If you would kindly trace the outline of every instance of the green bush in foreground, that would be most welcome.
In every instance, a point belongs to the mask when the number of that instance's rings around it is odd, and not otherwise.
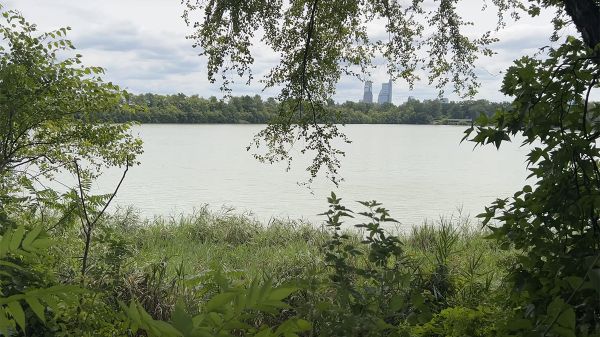
[[[428,322],[422,325],[417,326],[411,329],[411,336],[420,337],[461,337],[465,336],[478,337],[489,337],[501,335],[497,331],[499,323],[497,310],[492,309],[485,307],[470,308],[458,307],[452,307],[443,310],[437,314]]]

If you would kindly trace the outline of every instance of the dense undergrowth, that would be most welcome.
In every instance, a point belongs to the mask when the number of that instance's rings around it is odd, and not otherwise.
[[[9,335],[63,336],[70,335],[93,336],[162,335],[185,336],[232,335],[257,335],[268,330],[274,335],[337,336],[403,336],[492,336],[501,327],[498,320],[504,311],[502,303],[504,265],[516,256],[515,251],[503,251],[484,237],[489,234],[462,218],[441,219],[435,223],[418,226],[400,233],[383,208],[364,207],[368,212],[342,223],[345,214],[352,214],[340,205],[338,199],[329,199],[332,203],[327,222],[321,226],[288,220],[276,220],[264,225],[248,216],[228,213],[215,213],[202,209],[190,215],[166,218],[142,219],[132,210],[120,211],[106,217],[98,224],[88,258],[90,267],[83,280],[81,273],[81,254],[84,243],[77,220],[51,217],[26,219],[27,227],[34,229],[42,225],[49,241],[47,250],[25,256],[11,255],[10,261],[28,266],[20,273],[0,277],[0,284],[11,284],[16,289],[3,288],[4,296],[27,291],[33,283],[44,288],[66,286],[77,287],[64,296],[55,296],[56,308],[39,313],[26,301],[22,307],[27,321],[25,330],[17,322],[8,331]],[[229,326],[218,319],[234,301],[229,297],[216,305],[212,301],[233,289],[240,293],[262,288],[260,292],[279,291],[272,308],[263,302],[242,310],[235,316],[236,323]],[[217,321],[192,327],[186,335],[180,320],[208,312]],[[150,315],[136,324],[131,309]],[[279,334],[275,330],[287,324],[289,331]],[[159,321],[172,322],[167,329]],[[361,217],[367,221],[355,228]]]

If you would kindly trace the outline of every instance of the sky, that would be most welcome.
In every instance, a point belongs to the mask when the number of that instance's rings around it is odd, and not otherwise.
[[[42,31],[68,26],[72,28],[69,36],[86,64],[105,68],[106,74],[103,78],[116,84],[133,93],[184,94],[188,95],[197,94],[204,97],[222,96],[218,83],[212,84],[207,80],[205,59],[198,55],[200,50],[192,48],[192,41],[185,38],[193,31],[181,18],[184,6],[177,0],[4,0],[4,9],[19,9],[29,22],[36,23]],[[497,101],[508,100],[499,91],[503,71],[516,59],[525,54],[533,55],[540,47],[550,44],[548,39],[552,31],[550,20],[553,14],[544,12],[537,18],[526,18],[511,24],[496,35],[501,41],[491,46],[497,54],[492,57],[477,60],[476,71],[482,87],[476,97]],[[463,0],[460,8],[467,18],[474,22],[473,34],[489,29],[496,21],[494,13],[481,13],[481,0]],[[410,96],[420,99],[437,98],[438,92],[425,82],[418,82],[411,92],[404,81],[395,81],[393,92],[393,103],[400,104]],[[344,76],[339,82],[334,100],[338,102],[357,101],[362,98],[363,84],[359,79]],[[258,47],[254,72],[258,78],[277,62],[277,56],[269,50]],[[263,86],[256,79],[248,86],[235,84],[232,95],[248,95],[277,96],[275,88],[262,92]],[[383,67],[374,71],[372,77],[375,98],[387,76]],[[376,35],[381,25],[374,24],[368,27]],[[446,97],[455,100],[460,99],[448,89]]]

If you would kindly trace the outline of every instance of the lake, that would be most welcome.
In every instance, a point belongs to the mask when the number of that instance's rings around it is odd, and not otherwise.
[[[357,211],[361,209],[356,200],[378,200],[391,211],[391,215],[405,225],[419,224],[425,221],[436,221],[441,216],[474,216],[496,198],[510,196],[525,183],[527,172],[524,166],[527,149],[520,147],[520,142],[503,145],[499,151],[492,146],[474,148],[472,143],[460,143],[465,126],[405,125],[348,125],[343,128],[353,142],[342,147],[348,155],[343,159],[340,174],[344,179],[338,188],[322,177],[314,182],[310,189],[297,185],[310,177],[305,170],[310,158],[295,158],[290,172],[285,172],[285,165],[270,165],[257,162],[246,149],[253,136],[265,126],[259,125],[136,125],[132,131],[143,139],[145,152],[140,158],[141,165],[132,168],[114,202],[120,206],[134,206],[143,216],[150,217],[157,215],[168,216],[188,213],[206,204],[212,209],[234,208],[236,212],[250,212],[262,222],[274,218],[300,218],[318,223],[324,218],[316,215],[327,210],[326,198],[333,190],[349,206]],[[98,182],[94,190],[105,193],[110,192],[120,176],[118,171],[110,170]]]

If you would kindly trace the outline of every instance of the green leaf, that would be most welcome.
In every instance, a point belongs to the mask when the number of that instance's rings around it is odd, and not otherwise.
[[[21,226],[14,231],[11,239],[10,244],[9,250],[11,251],[15,251],[19,248],[25,232],[25,227]]]
[[[122,303],[122,308],[125,312],[126,313],[128,318],[138,327],[141,323],[141,317],[138,311],[136,303],[133,301],[131,301],[129,306],[127,307],[123,304]]]
[[[12,232],[10,231],[9,231],[3,235],[0,239],[0,258],[1,258],[5,257],[8,252],[9,246],[10,248],[10,240],[12,236]]]
[[[41,226],[36,226],[28,233],[23,241],[22,245],[24,249],[28,251],[32,251],[33,247],[31,245],[38,237],[42,231],[43,227]]]
[[[48,238],[44,238],[42,239],[38,239],[34,241],[31,245],[35,250],[41,250],[46,249],[51,246],[52,241]]]
[[[273,336],[273,333],[271,329],[269,328],[265,328],[261,330],[256,334],[253,336],[257,337],[268,337]]]
[[[19,302],[20,301],[12,301],[7,304],[8,309],[11,315],[14,319],[17,324],[21,329],[24,333],[26,330],[25,314],[24,312]]]
[[[557,336],[566,337],[577,337],[575,333],[570,329],[558,326],[554,326],[552,329],[553,332],[556,333]]]
[[[419,308],[423,307],[426,299],[420,294],[413,294],[411,297],[411,304],[416,307]]]
[[[18,270],[24,270],[24,268],[14,263],[6,261],[0,260],[0,266],[3,266],[12,268]]]
[[[25,297],[25,301],[40,320],[45,323],[46,321],[45,314],[45,310],[44,306],[40,303],[38,299],[34,297]]]
[[[513,319],[507,327],[509,331],[526,330],[531,330],[532,326],[532,324],[530,320],[524,319]]]
[[[399,294],[397,294],[393,296],[390,301],[390,310],[394,312],[400,310],[404,305],[405,301],[403,296]]]
[[[275,335],[294,333],[310,330],[312,326],[308,321],[300,319],[290,319],[285,321],[279,326],[275,332]]]
[[[574,310],[573,308],[569,306],[569,307],[564,309],[557,320],[558,324],[573,331],[575,330],[576,319],[576,315]]]
[[[184,336],[187,337],[214,337],[214,335],[210,329],[206,328],[199,328],[195,330],[194,330],[193,334],[189,336]]]
[[[206,311],[211,312],[216,311],[221,312],[226,304],[228,304],[235,298],[237,294],[232,292],[224,292],[226,293],[222,293],[215,296],[210,300],[206,303],[205,308]]]
[[[171,325],[166,322],[158,320],[152,320],[151,324],[150,322],[150,327],[155,328],[153,329],[157,330],[156,337],[179,337],[183,334]]]
[[[552,302],[548,305],[547,311],[548,315],[552,317],[556,317],[560,314],[562,309],[565,304],[561,297],[555,297]]]
[[[312,327],[311,323],[308,321],[302,319],[298,319],[297,321],[296,319],[296,324],[301,331],[307,331],[311,329]]]
[[[216,312],[209,312],[207,315],[208,319],[216,326],[221,326],[223,323],[223,317],[219,314]]]
[[[282,300],[286,298],[294,292],[298,290],[300,288],[296,287],[278,287],[271,292],[268,297],[268,300],[273,300],[278,301]]]
[[[188,315],[185,310],[182,302],[178,301],[172,314],[171,318],[171,322],[174,328],[183,333],[184,336],[190,335],[194,327],[193,322],[191,316]]]
[[[9,336],[9,332],[13,329],[14,324],[10,319],[9,321],[8,315],[5,310],[4,307],[0,306],[0,335]]]
[[[568,276],[570,277],[566,277],[565,279],[569,284],[573,290],[575,290],[580,289],[584,281],[581,277],[573,276]]]

